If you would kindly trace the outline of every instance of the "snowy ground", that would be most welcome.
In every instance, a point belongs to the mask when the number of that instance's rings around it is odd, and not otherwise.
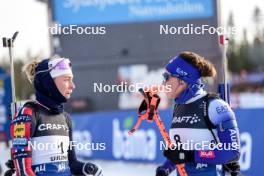
[[[97,160],[91,161],[90,159],[90,162],[94,162],[98,164],[103,168],[104,176],[155,176],[155,170],[157,166],[156,164],[145,164],[139,163],[141,164],[131,162],[113,161],[109,161]],[[10,154],[10,150],[5,145],[1,143],[0,146],[0,158],[1,156],[0,163],[1,167],[2,165],[3,170],[6,170],[6,168],[4,164],[4,162],[8,160]],[[174,173],[170,175],[173,176],[177,175]],[[2,173],[0,176],[1,176],[4,174]]]
[[[7,146],[3,143],[0,143],[0,164],[2,169],[5,170],[6,170],[5,164],[4,164],[8,159],[10,155],[10,149],[6,147]],[[0,173],[1,176],[4,174],[2,173]]]
[[[157,166],[153,164],[141,164],[131,163],[127,163],[120,161],[119,162],[113,161],[93,161],[97,163],[102,167],[104,172],[104,176],[155,176],[155,170]]]

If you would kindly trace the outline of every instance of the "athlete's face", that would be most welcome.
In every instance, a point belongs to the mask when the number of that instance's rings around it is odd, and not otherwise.
[[[174,99],[178,97],[187,87],[187,83],[186,83],[183,81],[177,78],[178,77],[169,76],[167,80],[163,82],[164,85],[170,87],[171,87],[171,89],[166,91],[166,96],[170,99]]]
[[[72,93],[75,88],[75,86],[73,82],[73,75],[71,74],[66,74],[55,78],[54,81],[58,89],[63,96],[67,99],[69,99]]]

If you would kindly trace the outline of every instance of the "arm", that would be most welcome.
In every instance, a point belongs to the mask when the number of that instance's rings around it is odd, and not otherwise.
[[[222,149],[216,149],[209,151],[195,151],[195,162],[199,163],[218,164],[223,164],[238,160],[240,155],[240,149],[239,132],[234,112],[232,110],[227,103],[220,99],[216,99],[212,101],[211,101],[208,108],[208,114],[211,121],[215,126],[216,124],[217,130],[218,142],[223,144],[227,147],[222,147]]]
[[[73,145],[72,144],[73,140],[72,135],[72,126],[71,119],[70,121],[68,114],[67,116],[68,123],[69,127],[69,131],[70,145],[68,152],[68,156],[70,169],[72,174],[77,175],[87,175],[102,176],[102,169],[98,166],[95,165],[95,164],[87,162],[85,163],[78,160],[77,159],[75,152],[75,149]]]
[[[13,162],[15,167],[16,173],[17,175],[34,176],[36,176],[31,167],[32,165],[32,160],[31,156],[32,152],[32,149],[29,142],[31,137],[33,133],[31,132],[34,130],[36,122],[35,123],[35,119],[33,116],[33,112],[32,108],[28,107],[23,107],[19,113],[17,117],[16,117],[12,120],[11,125],[10,131],[13,145],[12,144],[11,153]]]
[[[156,176],[167,176],[176,169],[175,164],[173,163],[168,159],[162,164],[164,165],[159,166],[156,170]]]
[[[68,151],[68,156],[70,169],[72,174],[77,175],[83,175],[82,169],[84,165],[84,163],[77,160],[75,152],[75,150],[74,146],[71,145],[73,140],[72,137],[72,127],[70,119],[69,120],[69,128],[70,132],[69,130],[70,143],[70,147]]]

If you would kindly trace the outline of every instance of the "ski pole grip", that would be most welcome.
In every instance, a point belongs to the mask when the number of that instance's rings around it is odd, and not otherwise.
[[[143,98],[147,98],[147,96],[143,89],[144,88],[140,88],[138,91],[145,97]]]

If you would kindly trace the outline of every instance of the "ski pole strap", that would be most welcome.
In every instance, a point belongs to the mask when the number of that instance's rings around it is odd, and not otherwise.
[[[160,97],[156,94],[154,94],[150,92],[144,92],[143,89],[139,89],[140,93],[143,95],[144,99],[141,103],[140,107],[138,109],[138,119],[136,124],[129,132],[130,135],[136,131],[139,127],[141,123],[143,120],[147,120],[148,122],[152,122],[153,118],[157,113],[156,110],[158,106],[160,101]]]

